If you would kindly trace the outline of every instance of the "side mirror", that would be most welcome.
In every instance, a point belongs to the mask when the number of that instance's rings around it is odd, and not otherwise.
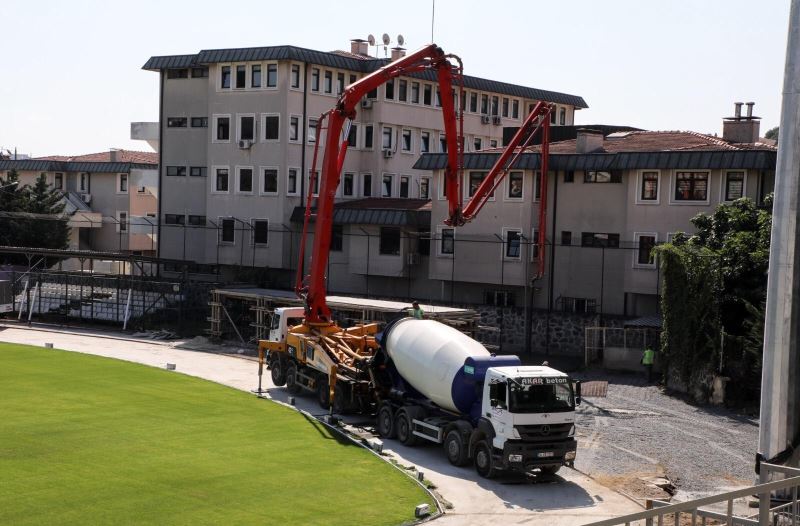
[[[493,407],[497,407],[499,403],[500,402],[496,399],[490,399],[490,406]]]
[[[581,382],[576,380],[575,385],[575,404],[576,406],[581,404]]]

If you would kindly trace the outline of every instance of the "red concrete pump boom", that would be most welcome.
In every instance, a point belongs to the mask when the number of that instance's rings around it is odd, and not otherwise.
[[[536,132],[542,129],[541,196],[539,234],[540,255],[539,260],[543,262],[547,159],[551,105],[541,102],[537,104],[470,200],[466,207],[462,207],[461,188],[461,171],[463,155],[463,111],[464,91],[461,83],[463,68],[458,56],[447,54],[433,43],[413,53],[388,64],[345,88],[334,108],[320,116],[317,126],[317,146],[320,141],[322,124],[327,118],[325,144],[316,213],[312,213],[313,193],[311,189],[315,187],[317,150],[314,151],[304,222],[295,290],[305,301],[305,323],[311,325],[331,325],[331,314],[326,302],[326,272],[332,232],[334,202],[348,145],[347,133],[342,134],[346,122],[355,119],[357,106],[364,96],[386,82],[398,76],[429,70],[436,71],[447,146],[447,161],[444,180],[449,216],[446,224],[460,226],[472,220],[519,158],[522,150],[531,143]],[[303,266],[306,238],[310,221],[315,214],[316,224],[309,275],[303,280]],[[462,102],[462,111],[458,112],[455,105],[453,82],[459,84],[459,98]],[[449,59],[454,59],[459,65],[454,65]],[[539,276],[544,269],[540,265]]]

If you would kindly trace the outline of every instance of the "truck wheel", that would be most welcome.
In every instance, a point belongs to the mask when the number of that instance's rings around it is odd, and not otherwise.
[[[395,438],[396,432],[394,422],[394,416],[390,405],[384,403],[379,408],[377,416],[377,430],[379,435],[384,438]]]
[[[494,459],[492,453],[492,448],[488,441],[484,440],[476,444],[475,455],[475,467],[477,472],[481,477],[489,479],[496,477],[497,472]]]
[[[464,443],[463,437],[458,429],[452,429],[447,434],[444,441],[444,449],[450,463],[455,466],[464,466],[468,461],[467,449]]]
[[[541,466],[540,469],[540,473],[543,475],[554,475],[560,470],[561,466],[559,465],[548,465],[546,466]]]
[[[319,404],[322,409],[330,409],[330,392],[328,383],[327,378],[320,376],[317,382],[317,395]]]
[[[334,393],[333,404],[332,402],[334,412],[342,415],[350,413],[350,404],[349,400],[350,396],[348,384],[339,382],[337,382]]]
[[[275,357],[270,364],[271,375],[272,381],[274,385],[280,387],[286,385],[286,362],[279,357]]]
[[[291,394],[296,394],[300,392],[301,388],[297,380],[297,365],[293,363],[289,363],[286,369],[286,380],[285,382],[287,391]]]
[[[417,437],[413,433],[412,417],[405,409],[401,409],[397,414],[395,418],[395,426],[397,433],[397,438],[405,445],[410,447],[417,444]]]

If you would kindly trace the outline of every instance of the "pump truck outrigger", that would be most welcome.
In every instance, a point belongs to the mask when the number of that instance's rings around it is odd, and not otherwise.
[[[459,58],[432,44],[393,62],[346,87],[334,108],[321,115],[317,125],[317,137],[321,137],[322,123],[328,120],[316,212],[311,191],[307,197],[295,292],[304,299],[305,307],[278,308],[273,314],[269,340],[259,341],[260,367],[267,360],[273,382],[294,394],[305,391],[317,394],[321,406],[337,413],[360,412],[376,413],[376,426],[381,437],[396,438],[409,446],[425,440],[442,444],[450,462],[456,466],[473,462],[480,476],[491,477],[499,470],[552,473],[575,460],[575,405],[580,403],[580,385],[563,373],[548,367],[522,366],[518,357],[491,355],[484,346],[459,331],[436,321],[404,318],[391,323],[380,333],[377,323],[341,328],[332,319],[324,291],[331,238],[334,200],[348,146],[346,127],[356,116],[356,108],[363,97],[387,81],[402,75],[430,71],[437,75],[447,148],[447,163],[444,176],[445,191],[448,201],[448,225],[459,227],[473,220],[537,134],[541,132],[539,236],[535,241],[539,251],[537,277],[543,276],[550,118],[551,104],[542,101],[536,104],[465,206],[462,202],[463,112],[455,108],[455,87],[463,104],[463,68]],[[304,250],[312,216],[316,221],[310,272],[303,278]],[[315,187],[318,140],[314,153],[309,188]]]

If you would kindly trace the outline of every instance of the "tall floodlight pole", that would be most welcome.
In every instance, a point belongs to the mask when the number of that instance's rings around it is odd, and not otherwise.
[[[776,169],[765,321],[761,395],[759,452],[763,460],[775,459],[777,463],[798,466],[797,440],[800,435],[800,304],[800,251],[797,238],[800,209],[797,205],[800,200],[800,0],[792,0],[791,5]]]

